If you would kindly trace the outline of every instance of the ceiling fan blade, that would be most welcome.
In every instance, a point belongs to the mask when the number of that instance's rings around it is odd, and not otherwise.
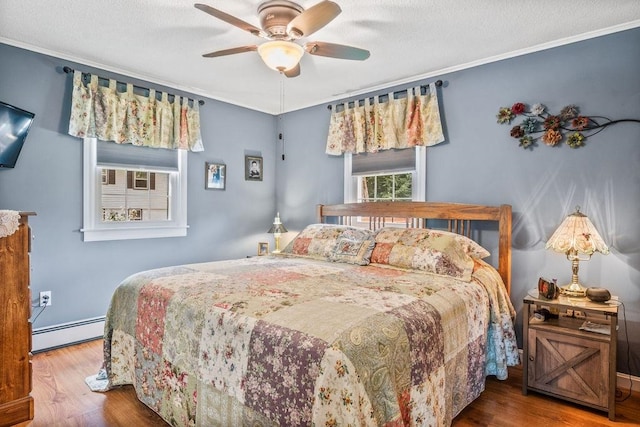
[[[287,71],[284,71],[284,75],[289,78],[296,77],[300,75],[300,64],[297,64],[295,67]]]
[[[288,24],[287,28],[287,32],[289,36],[295,39],[308,36],[326,25],[342,12],[338,4],[328,0],[325,0],[305,10]]]
[[[266,34],[259,28],[240,19],[214,8],[204,4],[197,3],[193,5],[198,9],[210,15],[230,24],[250,33],[256,36],[262,37],[266,38]]]
[[[230,55],[247,52],[254,51],[258,50],[256,45],[251,45],[249,46],[245,46],[216,51],[209,53],[201,55],[206,58],[210,58],[223,56]]]
[[[325,42],[309,42],[304,45],[305,50],[309,53],[313,55],[343,59],[354,60],[365,60],[370,57],[370,52],[367,50],[345,45],[343,45]]]

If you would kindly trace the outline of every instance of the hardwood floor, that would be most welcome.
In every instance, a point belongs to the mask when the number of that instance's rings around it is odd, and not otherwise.
[[[33,371],[33,386],[32,395],[35,401],[35,414],[33,422],[20,424],[19,427],[70,426],[84,427],[121,426],[167,426],[162,419],[138,400],[132,386],[127,386],[104,393],[92,392],[84,382],[86,377],[97,373],[102,364],[102,339],[37,354],[32,357]]]
[[[127,386],[104,393],[92,393],[84,382],[84,378],[97,372],[102,363],[102,340],[91,342],[33,355],[33,394],[35,401],[35,417],[32,422],[19,424],[18,427],[61,426],[167,426],[160,418],[137,399],[132,386]],[[593,410],[534,393],[525,396],[521,394],[522,370],[512,367],[509,380],[501,381],[489,377],[485,392],[452,422],[455,427],[478,426],[603,426],[640,426],[640,392],[634,392],[630,398],[616,406],[616,422],[609,421],[605,413]]]
[[[610,421],[607,413],[589,408],[537,393],[529,392],[527,396],[522,395],[522,370],[518,367],[509,369],[509,378],[504,381],[497,380],[493,377],[487,379],[486,388],[482,395],[458,415],[452,425],[456,427],[477,426],[518,427],[529,426],[536,426],[540,427],[553,426],[599,427],[604,426],[640,426],[640,392],[634,391],[631,397],[622,402],[616,403],[616,422]],[[628,393],[628,389],[621,392],[625,397]]]

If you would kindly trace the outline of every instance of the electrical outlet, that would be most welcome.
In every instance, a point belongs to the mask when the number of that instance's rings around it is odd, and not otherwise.
[[[41,307],[44,306],[48,306],[52,305],[51,297],[52,293],[51,291],[41,291],[39,295],[39,304]]]

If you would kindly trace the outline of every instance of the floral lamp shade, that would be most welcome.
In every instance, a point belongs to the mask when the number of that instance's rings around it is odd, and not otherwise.
[[[588,261],[594,252],[599,252],[603,254],[609,254],[609,249],[593,224],[586,215],[580,212],[579,208],[576,208],[576,212],[569,214],[549,239],[546,245],[546,249],[551,249],[560,253],[566,254],[568,260],[572,261],[572,280],[570,284],[560,289],[565,294],[571,296],[585,296],[585,289],[580,284],[578,278],[578,261]],[[583,254],[583,258],[579,257]]]

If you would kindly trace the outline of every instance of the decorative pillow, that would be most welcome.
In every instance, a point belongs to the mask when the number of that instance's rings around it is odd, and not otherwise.
[[[370,259],[375,243],[373,233],[368,230],[360,229],[348,229],[343,231],[334,249],[329,258],[332,261],[360,265],[369,265]]]
[[[374,240],[374,233],[368,230],[343,225],[323,224],[311,224],[299,233],[285,248],[282,252],[290,254],[343,262],[357,263],[361,265],[368,264],[371,251],[364,250],[367,246],[364,242],[368,240],[373,244]],[[342,240],[341,249],[337,250],[338,242]]]
[[[376,243],[371,256],[371,263],[386,264],[398,267],[414,269],[440,275],[454,277],[464,281],[470,281],[474,265],[473,258],[478,257],[488,256],[488,252],[476,243],[465,237],[444,231],[427,229],[406,229],[389,227],[380,229],[376,235]]]
[[[473,258],[482,259],[489,256],[490,252],[476,242],[465,236],[444,230],[437,230],[425,228],[399,228],[387,227],[378,230],[376,237],[376,242],[393,243],[399,241],[405,245],[409,246],[432,247],[442,247],[452,245],[457,245],[461,247],[463,251]]]

